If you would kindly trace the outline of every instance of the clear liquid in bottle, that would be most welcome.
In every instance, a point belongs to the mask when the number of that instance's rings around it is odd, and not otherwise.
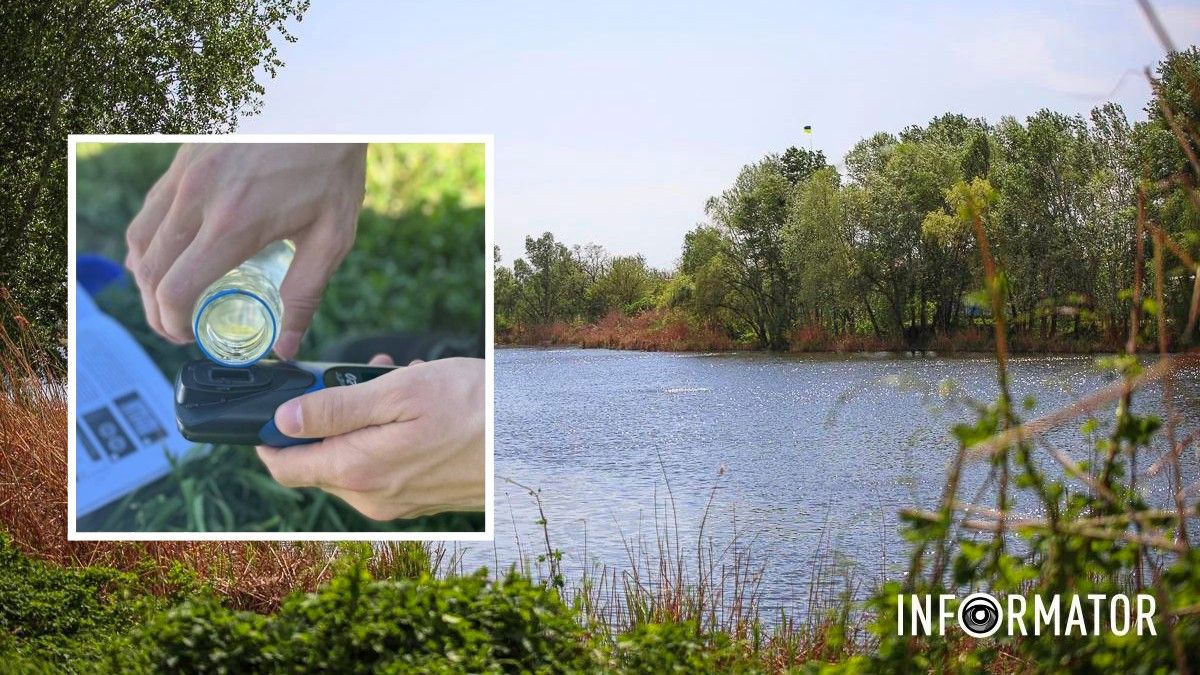
[[[209,286],[198,300],[193,315],[193,327],[197,344],[207,358],[222,365],[235,367],[251,365],[268,354],[274,346],[282,325],[283,308],[279,293],[280,286],[294,256],[294,244],[287,239],[271,244]]]

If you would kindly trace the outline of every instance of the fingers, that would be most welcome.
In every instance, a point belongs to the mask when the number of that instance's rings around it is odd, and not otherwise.
[[[326,489],[330,488],[341,482],[340,477],[346,472],[342,468],[345,458],[324,442],[281,449],[267,446],[258,446],[255,450],[274,479],[285,487],[320,487]]]
[[[169,173],[159,179],[148,193],[141,208],[130,223],[126,232],[127,253],[125,264],[129,272],[135,272],[141,257],[148,248],[158,228],[167,214],[173,202],[174,194],[174,176]]]
[[[299,349],[301,339],[311,323],[327,282],[348,252],[353,240],[353,232],[346,238],[344,229],[319,225],[297,242],[295,257],[280,287],[280,295],[284,309],[283,327],[275,346],[276,354],[285,359],[294,358]]]
[[[191,330],[183,334],[177,334],[165,331],[161,317],[161,304],[158,299],[157,292],[164,277],[179,256],[193,241],[200,226],[200,214],[187,206],[183,201],[177,199],[167,213],[149,245],[138,260],[133,269],[146,311],[147,322],[155,331],[177,343],[185,343],[191,339]]]
[[[407,430],[400,424],[386,427],[371,427],[324,440],[320,442],[280,449],[260,445],[256,449],[261,460],[276,481],[287,487],[318,487],[342,496],[346,493],[366,494],[380,489],[389,477],[385,474],[380,474],[371,448],[387,447],[390,452],[400,452],[411,444]]]
[[[277,427],[283,434],[295,438],[326,438],[406,418],[408,379],[404,370],[399,370],[363,383],[350,386],[328,388],[298,397],[283,404],[276,410],[274,418]]]
[[[131,273],[135,271],[142,256],[149,247],[152,240],[160,225],[174,202],[180,181],[190,157],[194,146],[184,143],[178,149],[168,169],[149,190],[139,212],[130,223],[126,232],[127,254],[125,264]]]
[[[395,364],[391,356],[381,353],[373,356],[370,360],[368,365],[390,366]]]
[[[139,273],[143,256],[150,247],[155,235],[169,212],[174,201],[175,185],[175,172],[170,171],[155,184],[148,194],[141,209],[131,222],[126,232],[127,253],[124,264],[136,281],[143,304],[147,324],[158,333],[162,334],[157,303],[154,296],[154,289],[157,283],[157,278],[152,285],[147,283]]]
[[[226,273],[254,255],[261,248],[256,229],[239,226],[237,214],[217,210],[216,214],[205,214],[206,221],[192,240],[174,261],[170,263],[154,292],[163,334],[178,341],[188,342],[193,338],[191,319],[195,304],[204,289]]]

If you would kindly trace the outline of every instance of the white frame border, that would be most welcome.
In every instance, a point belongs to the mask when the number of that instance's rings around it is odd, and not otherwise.
[[[68,343],[67,516],[69,541],[472,541],[492,541],[494,537],[494,265],[492,257],[494,242],[494,138],[491,134],[409,135],[379,134],[239,134],[217,135],[88,135],[70,134],[67,139],[68,181],[68,244],[67,257]],[[77,357],[76,320],[76,146],[80,143],[198,143],[314,143],[483,144],[485,153],[485,237],[483,254],[485,263],[485,410],[485,519],[483,532],[123,532],[76,531],[76,415]]]

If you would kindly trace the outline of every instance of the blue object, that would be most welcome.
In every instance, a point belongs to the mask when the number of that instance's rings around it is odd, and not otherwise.
[[[321,438],[295,438],[284,435],[278,428],[272,416],[259,432],[259,437],[265,445],[281,448],[318,442]],[[315,383],[303,393],[307,394],[325,388],[322,371],[311,368],[304,368],[315,374]]]
[[[79,254],[76,258],[76,279],[90,295],[94,296],[106,287],[123,278],[125,273],[122,266],[99,254]]]

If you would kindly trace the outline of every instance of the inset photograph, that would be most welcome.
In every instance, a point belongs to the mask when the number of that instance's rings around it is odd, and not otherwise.
[[[479,539],[491,537],[491,334],[484,292],[490,282],[490,137],[440,137],[242,136],[202,137],[72,137],[70,144],[71,274],[69,513],[72,539],[356,539]]]

